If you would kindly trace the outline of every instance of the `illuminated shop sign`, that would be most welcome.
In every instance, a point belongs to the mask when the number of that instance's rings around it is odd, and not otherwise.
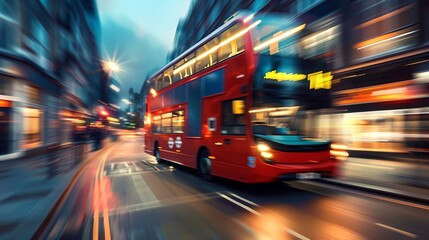
[[[282,72],[278,72],[275,70],[265,73],[264,79],[279,81],[299,81],[307,79],[309,82],[310,80],[309,87],[311,89],[330,89],[333,77],[331,72],[325,72],[321,71],[312,73],[307,75],[305,74],[299,74]]]
[[[282,72],[278,72],[275,70],[268,72],[265,75],[264,79],[267,79],[279,81],[298,81],[306,79],[307,76],[304,74],[297,74]]]
[[[12,103],[10,101],[6,100],[4,100],[0,99],[0,107],[7,108],[11,107],[12,105]]]

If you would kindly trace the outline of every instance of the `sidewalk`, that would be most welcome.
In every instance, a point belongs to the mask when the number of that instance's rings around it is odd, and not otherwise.
[[[379,193],[395,197],[429,204],[429,162],[419,161],[411,162],[413,161],[384,160],[360,158],[349,158],[345,161],[341,162],[340,171],[341,176],[336,179],[322,179],[323,182]]]
[[[12,160],[1,163],[0,172],[0,239],[16,239],[19,234],[19,239],[30,239],[39,226],[49,213],[54,204],[63,192],[77,171],[82,165],[82,163],[94,157],[109,146],[107,141],[105,147],[97,151],[92,151],[91,143],[84,144],[83,150],[86,157],[80,162],[75,162],[75,152],[73,146],[67,148],[61,149],[61,152],[55,154],[38,156],[30,159]]]

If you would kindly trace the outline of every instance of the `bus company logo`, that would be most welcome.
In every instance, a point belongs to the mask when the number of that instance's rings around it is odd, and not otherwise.
[[[177,137],[175,141],[176,148],[181,148],[182,144],[182,142],[181,137]]]
[[[170,137],[168,141],[168,144],[169,148],[173,148],[174,144],[174,142],[173,138]]]

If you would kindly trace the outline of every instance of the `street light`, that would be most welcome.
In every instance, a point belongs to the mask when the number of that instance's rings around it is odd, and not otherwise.
[[[117,72],[122,71],[122,70],[118,63],[114,61],[110,60],[106,61],[102,61],[103,67],[103,69],[111,74],[113,72]]]

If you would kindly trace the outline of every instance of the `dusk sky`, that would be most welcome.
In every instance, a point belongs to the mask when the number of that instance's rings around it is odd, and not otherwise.
[[[123,71],[118,73],[114,77],[122,84],[121,91],[123,97],[127,96],[129,88],[133,87],[135,91],[139,91],[147,74],[157,70],[166,63],[167,54],[173,47],[174,36],[179,19],[183,18],[188,11],[191,0],[97,0],[102,28],[102,43],[101,50],[104,58],[115,58],[119,63]]]

